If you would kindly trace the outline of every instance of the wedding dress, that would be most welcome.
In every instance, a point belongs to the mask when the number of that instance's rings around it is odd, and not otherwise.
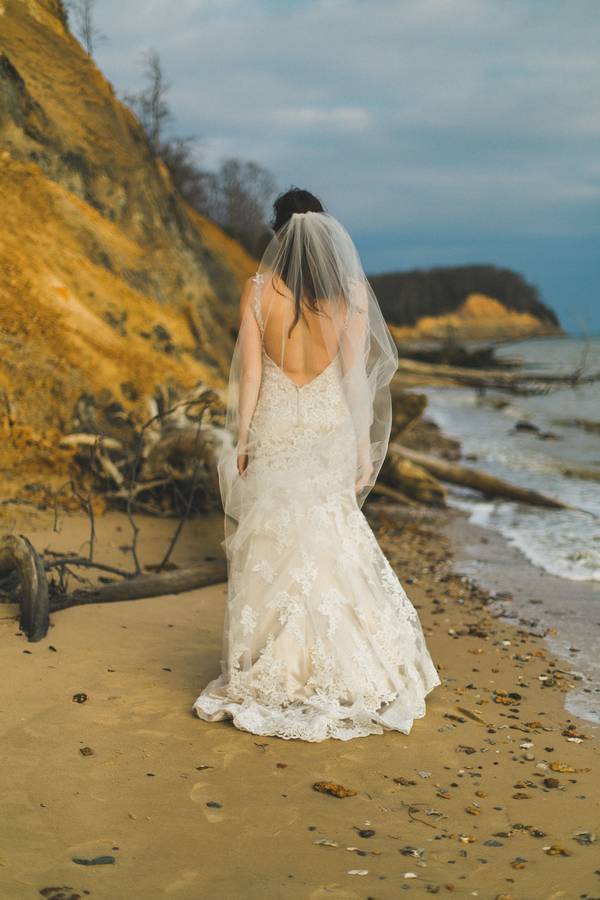
[[[237,471],[233,446],[219,465],[226,517],[225,547],[229,572],[220,675],[208,683],[193,705],[194,713],[208,722],[230,717],[238,728],[257,734],[316,742],[329,738],[345,740],[394,729],[409,734],[414,719],[425,716],[425,696],[441,682],[427,648],[419,618],[377,541],[359,505],[377,475],[388,441],[384,432],[373,437],[374,418],[364,406],[370,396],[371,409],[389,389],[390,373],[397,363],[396,350],[374,313],[372,294],[363,292],[357,307],[370,312],[370,364],[358,367],[362,377],[348,384],[349,352],[340,336],[353,312],[352,302],[345,303],[343,321],[327,364],[315,368],[313,377],[300,383],[270,356],[265,343],[269,312],[263,294],[275,267],[271,257],[253,278],[249,306],[260,377],[247,422],[250,460],[243,476]],[[239,430],[244,346],[240,346],[239,368],[232,364],[230,410]],[[357,489],[357,461],[370,449],[371,458]],[[379,401],[379,422],[389,429],[389,407]],[[378,322],[382,339],[375,353],[373,333]],[[366,418],[366,428],[356,428],[359,412]],[[376,370],[380,373],[377,385],[368,379]],[[291,307],[289,295],[276,302]],[[352,286],[364,285],[363,279],[351,278]],[[384,355],[387,369],[381,374]]]

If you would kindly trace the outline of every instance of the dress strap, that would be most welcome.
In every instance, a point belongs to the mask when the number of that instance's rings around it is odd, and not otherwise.
[[[264,275],[261,273],[256,273],[252,276],[252,280],[255,286],[254,291],[254,313],[261,332],[263,331],[264,325],[262,318],[261,299],[261,286],[264,281]]]

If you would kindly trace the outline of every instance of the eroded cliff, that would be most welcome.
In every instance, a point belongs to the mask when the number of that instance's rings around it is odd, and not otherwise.
[[[254,270],[254,260],[222,231],[189,208],[174,190],[167,170],[152,154],[142,127],[66,27],[62,4],[52,0],[5,0],[0,7],[0,390],[3,407],[0,466],[10,486],[45,468],[64,478],[66,458],[57,448],[57,436],[72,429],[81,401],[142,416],[157,385],[181,389],[200,382],[223,388],[232,344],[233,316],[243,280]]]

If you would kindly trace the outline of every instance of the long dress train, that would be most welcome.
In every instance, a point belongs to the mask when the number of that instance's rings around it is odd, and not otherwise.
[[[316,742],[329,738],[347,740],[392,729],[408,734],[415,719],[426,715],[425,697],[441,681],[427,648],[419,618],[357,503],[354,486],[356,438],[340,384],[339,357],[309,383],[298,387],[263,350],[262,380],[252,424],[260,436],[241,486],[253,499],[224,543],[229,562],[228,598],[224,624],[220,675],[209,682],[193,704],[194,713],[207,722],[231,717],[236,727],[257,734]]]

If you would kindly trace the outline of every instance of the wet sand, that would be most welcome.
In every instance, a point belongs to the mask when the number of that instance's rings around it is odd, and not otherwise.
[[[569,580],[549,573],[529,561],[517,546],[512,545],[499,533],[470,523],[462,513],[451,517],[445,529],[454,561],[453,570],[468,576],[494,596],[494,614],[525,622],[545,635],[546,642],[551,651],[571,664],[576,683],[564,700],[568,712],[600,726],[600,660],[598,652],[600,645],[600,582]]]
[[[600,898],[600,843],[600,797],[598,728],[565,712],[569,665],[551,654],[543,638],[493,616],[485,593],[451,572],[446,513],[407,510],[393,504],[372,502],[365,510],[417,610],[443,683],[427,697],[427,715],[415,722],[409,736],[392,731],[347,742],[332,740],[315,744],[260,737],[237,730],[230,722],[204,723],[192,714],[191,705],[202,687],[218,673],[225,584],[170,597],[73,608],[53,614],[48,638],[32,645],[18,631],[16,606],[0,605],[0,724],[3,751],[0,830],[0,897],[10,899],[43,896],[54,900],[144,898],[294,898],[364,900],[435,894],[487,898]],[[185,527],[175,560],[187,566],[219,548],[222,518],[217,514]],[[82,517],[67,517],[58,535],[41,514],[26,532],[37,548],[77,549],[88,536]],[[129,537],[124,517],[112,514],[98,519],[97,558],[123,566]],[[141,548],[143,561],[155,561],[174,523],[144,519]],[[357,792],[342,799],[314,790],[314,783],[334,782]]]

